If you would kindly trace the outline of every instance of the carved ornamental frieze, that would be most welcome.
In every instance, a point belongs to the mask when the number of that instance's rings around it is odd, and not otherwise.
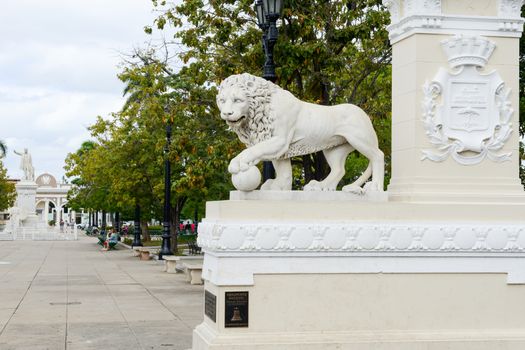
[[[498,11],[499,16],[513,18],[511,17],[519,18],[521,13],[521,7],[525,4],[525,0],[500,0]]]
[[[462,165],[471,165],[478,164],[486,158],[498,162],[510,160],[511,152],[502,152],[503,147],[510,137],[512,132],[511,118],[514,113],[509,98],[510,92],[497,71],[484,72],[484,68],[497,45],[481,36],[456,36],[442,42],[442,47],[448,58],[450,69],[440,68],[433,80],[424,84],[423,89],[424,98],[422,103],[424,128],[430,142],[436,148],[422,150],[422,160],[441,162],[450,156]]]
[[[383,6],[390,12],[391,22],[388,28],[390,41],[393,44],[414,34],[451,34],[460,33],[474,35],[478,34],[502,37],[509,37],[520,38],[523,28],[524,20],[521,16],[521,8],[525,2],[525,0],[498,0],[490,16],[478,15],[474,10],[472,14],[452,13],[447,10],[446,2],[441,0],[382,0]],[[482,9],[485,3],[485,11],[488,5],[494,5],[494,0],[471,0],[472,7],[468,4],[467,9]],[[449,5],[455,1],[450,0]]]
[[[460,252],[473,254],[482,253],[516,253],[525,251],[525,229],[524,225],[501,224],[481,224],[477,225],[453,223],[448,224],[428,223],[400,223],[390,222],[381,224],[362,222],[320,222],[314,223],[282,222],[275,224],[264,222],[249,222],[237,223],[211,220],[202,222],[199,226],[198,244],[207,252],[235,252],[239,253],[252,252],[264,253],[279,252],[283,253],[308,252],[344,253],[373,252],[380,254],[392,252]]]

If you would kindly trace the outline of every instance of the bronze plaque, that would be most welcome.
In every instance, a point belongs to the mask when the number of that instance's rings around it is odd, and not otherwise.
[[[205,315],[210,318],[213,322],[216,322],[216,296],[210,292],[206,290],[205,291]]]
[[[248,327],[248,308],[249,300],[247,291],[242,292],[225,292],[225,327]]]

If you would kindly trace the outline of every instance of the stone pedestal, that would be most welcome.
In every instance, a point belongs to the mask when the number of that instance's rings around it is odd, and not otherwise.
[[[423,349],[522,349],[525,345],[524,298],[525,292],[525,205],[451,204],[366,203],[326,201],[318,202],[247,200],[207,203],[207,218],[199,225],[199,242],[205,253],[203,276],[205,281],[206,301],[204,321],[194,331],[193,349]],[[242,293],[238,305],[230,300],[232,293]],[[235,306],[239,313],[234,318]]]
[[[17,197],[16,201],[15,206],[19,208],[20,212],[20,219],[24,220],[28,217],[35,215],[36,217],[36,192],[38,185],[33,181],[22,180],[15,185],[17,193]]]
[[[41,238],[43,232],[47,231],[47,223],[42,222],[36,213],[36,191],[38,186],[34,181],[22,180],[15,185],[17,193],[17,197],[15,206],[12,210],[10,221],[9,223],[12,239],[33,240]],[[42,236],[46,237],[47,233]]]

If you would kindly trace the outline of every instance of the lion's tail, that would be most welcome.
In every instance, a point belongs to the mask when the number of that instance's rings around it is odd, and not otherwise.
[[[349,186],[356,186],[360,187],[371,177],[372,173],[372,165],[370,161],[368,165],[368,166],[361,176],[354,182]]]

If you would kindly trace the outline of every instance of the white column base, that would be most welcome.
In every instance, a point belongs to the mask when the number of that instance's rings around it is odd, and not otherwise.
[[[208,296],[202,323],[193,331],[193,350],[428,350],[525,350],[525,224],[523,204],[451,204],[367,203],[339,201],[308,202],[270,201],[239,200],[208,203],[207,217],[199,226],[198,242],[205,253],[202,274]],[[246,326],[231,328],[233,304],[227,305],[228,292],[248,292]]]
[[[464,350],[490,350],[501,349],[510,350],[514,349],[519,350],[525,348],[525,334],[520,332],[502,331],[491,333],[479,333],[466,331],[431,333],[413,332],[328,332],[281,333],[259,334],[247,333],[239,335],[223,334],[216,333],[207,323],[202,323],[196,327],[193,333],[193,350],[243,350],[247,349],[268,350],[419,350],[423,349]]]
[[[504,274],[284,274],[256,275],[254,286],[216,286],[206,281],[205,289],[217,296],[217,314],[215,322],[205,315],[203,323],[196,327],[193,336],[193,350],[315,350],[388,350],[418,350],[422,349],[471,350],[522,350],[525,346],[525,321],[523,323],[525,286],[507,285]],[[229,291],[247,291],[249,295],[249,326],[245,328],[225,328],[225,294]]]

